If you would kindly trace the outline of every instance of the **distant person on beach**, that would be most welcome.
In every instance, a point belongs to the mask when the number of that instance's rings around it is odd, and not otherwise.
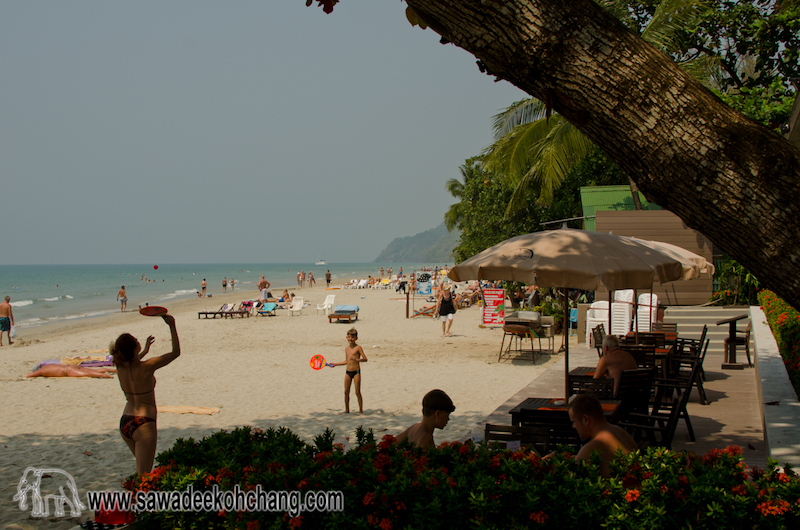
[[[127,303],[127,298],[125,290],[125,286],[123,285],[119,291],[117,295],[117,299],[121,304],[121,312],[125,312]]]
[[[297,284],[298,288],[301,287],[301,275],[300,271],[298,271],[296,276]]]
[[[331,279],[331,275],[330,270],[327,270],[326,274],[325,275],[326,283],[326,287],[330,287]]]
[[[443,338],[451,336],[450,329],[453,322],[454,316],[457,311],[449,286],[445,286],[441,286],[437,295],[437,304],[435,314],[438,315],[442,323]]]
[[[14,324],[14,320],[12,307],[10,303],[10,296],[5,296],[4,301],[0,305],[0,346],[2,346],[2,336],[3,332],[6,332],[8,336],[8,341],[9,345],[13,345],[13,343],[10,336],[11,328]]]
[[[233,292],[234,292],[235,284],[235,280],[233,278],[230,280],[230,284],[232,291]]]
[[[351,328],[346,335],[348,345],[345,349],[346,361],[338,363],[331,363],[331,367],[346,365],[346,369],[344,381],[345,395],[344,394],[345,408],[345,413],[350,413],[350,393],[351,383],[355,383],[355,392],[359,406],[359,414],[363,416],[363,401],[361,391],[361,386],[360,363],[368,361],[361,346],[356,344],[358,336],[356,328]]]
[[[384,275],[385,270],[384,272],[384,267],[381,267],[380,270],[380,275],[382,279]]]
[[[435,429],[442,429],[447,425],[450,415],[455,409],[452,401],[444,391],[436,389],[427,393],[422,400],[422,421],[411,426],[396,437],[396,444],[406,439],[413,444],[423,449],[427,449],[437,447],[434,441],[433,434]]]
[[[224,277],[222,282],[223,292],[226,293],[227,291],[227,281],[226,277]]]
[[[309,272],[308,275],[308,285],[310,289],[316,282],[314,276],[312,272]]]
[[[601,463],[601,476],[608,479],[611,475],[610,464],[618,450],[625,454],[638,449],[637,444],[629,433],[619,426],[608,423],[603,412],[602,407],[598,399],[590,394],[579,394],[568,405],[568,412],[574,428],[582,440],[587,439],[591,440],[581,448],[575,458],[579,460],[589,460],[593,452],[599,452]]]
[[[48,364],[46,365],[41,365],[34,371],[26,375],[27,378],[40,377],[78,377],[101,378],[114,378],[112,374],[116,373],[116,369],[112,367],[84,367],[72,365]]]
[[[614,380],[614,393],[616,396],[622,371],[637,369],[638,365],[632,355],[628,352],[620,349],[619,344],[619,339],[613,335],[606,335],[603,339],[602,347],[603,355],[599,360],[595,370],[594,379],[610,378]]]
[[[201,291],[203,296],[205,296],[207,286],[206,279],[204,278],[201,283]]]
[[[144,350],[136,338],[127,333],[120,335],[115,342],[110,345],[109,349],[118,372],[120,385],[127,400],[120,422],[121,435],[136,459],[136,473],[141,475],[152,470],[157,445],[157,410],[154,390],[156,385],[154,371],[169,364],[181,355],[180,345],[173,315],[163,315],[162,318],[169,327],[171,335],[172,351],[160,356],[143,360],[155,340],[153,336],[148,336]]]

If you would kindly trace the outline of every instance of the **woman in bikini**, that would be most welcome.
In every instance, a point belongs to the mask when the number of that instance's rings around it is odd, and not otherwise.
[[[169,364],[180,355],[180,346],[174,319],[170,314],[161,316],[170,328],[172,345],[172,351],[158,357],[142,360],[146,356],[155,340],[153,336],[148,336],[144,350],[136,338],[126,333],[120,335],[116,342],[111,344],[109,349],[117,369],[120,385],[127,400],[120,423],[120,431],[124,440],[135,457],[137,475],[150,472],[153,466],[157,443],[157,431],[156,427],[157,411],[154,391],[156,383],[154,372],[158,369]]]

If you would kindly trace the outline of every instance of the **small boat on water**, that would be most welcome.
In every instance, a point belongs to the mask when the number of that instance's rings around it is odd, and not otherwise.
[[[327,265],[326,261],[322,260],[318,260],[320,261],[315,262],[315,265]]]

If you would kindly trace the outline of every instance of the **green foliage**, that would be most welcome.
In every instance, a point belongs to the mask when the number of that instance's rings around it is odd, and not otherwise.
[[[760,285],[758,279],[743,266],[731,258],[727,257],[724,261],[721,267],[715,272],[715,276],[719,281],[720,289],[712,294],[711,300],[717,305],[727,306],[728,305],[758,305],[758,300],[757,296],[760,290]]]
[[[795,98],[795,94],[786,87],[781,79],[775,79],[769,86],[753,87],[743,87],[737,91],[719,94],[722,101],[751,119],[776,130],[788,121]]]
[[[459,201],[449,209],[459,211],[454,227],[459,229],[461,235],[459,244],[453,251],[456,263],[462,261],[495,244],[514,236],[541,230],[546,227],[541,223],[582,216],[579,187],[593,185],[609,185],[628,184],[627,176],[598,148],[593,146],[584,158],[571,168],[562,186],[554,190],[552,202],[545,206],[533,201],[527,203],[519,210],[505,215],[504,211],[514,191],[509,184],[483,168],[482,157],[469,158],[462,167],[463,184],[457,188]],[[579,229],[582,225],[580,220],[568,222],[569,226]]]
[[[773,462],[766,471],[753,470],[749,481],[739,448],[715,449],[702,457],[688,453],[655,449],[618,456],[611,466],[613,476],[601,479],[599,460],[578,461],[570,453],[557,453],[546,460],[525,450],[512,452],[480,445],[447,443],[426,451],[386,435],[379,444],[367,443],[345,453],[338,445],[326,452],[298,442],[290,431],[241,428],[230,433],[222,432],[188,445],[182,441],[158,457],[159,466],[150,473],[133,479],[126,487],[131,490],[184,491],[190,484],[195,491],[230,490],[237,484],[246,489],[300,492],[341,491],[344,501],[344,511],[307,511],[295,516],[282,512],[148,512],[137,514],[136,528],[262,529],[267,528],[478,528],[661,528],[794,528],[799,524],[800,481],[790,468],[780,473]],[[232,451],[242,457],[232,459],[226,451]],[[283,445],[291,450],[275,451]]]
[[[780,298],[773,291],[764,290],[759,293],[758,298],[773,333],[785,366],[796,393],[800,396],[800,313]]]

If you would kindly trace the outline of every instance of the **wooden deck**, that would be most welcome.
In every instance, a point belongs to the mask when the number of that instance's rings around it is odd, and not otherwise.
[[[747,367],[743,370],[721,370],[722,355],[708,352],[704,364],[706,380],[704,386],[707,398],[711,403],[707,405],[700,405],[695,390],[687,407],[697,441],[691,443],[684,423],[680,422],[673,441],[673,449],[692,451],[701,455],[713,448],[724,448],[735,444],[742,448],[745,462],[752,467],[766,468],[768,452],[764,439],[763,426],[755,370]],[[509,411],[528,397],[562,397],[565,389],[563,352],[559,359],[537,378],[509,399],[481,423],[487,423],[511,425]],[[587,348],[584,343],[578,344],[573,336],[570,346],[570,368],[596,365],[598,358],[596,350]]]

